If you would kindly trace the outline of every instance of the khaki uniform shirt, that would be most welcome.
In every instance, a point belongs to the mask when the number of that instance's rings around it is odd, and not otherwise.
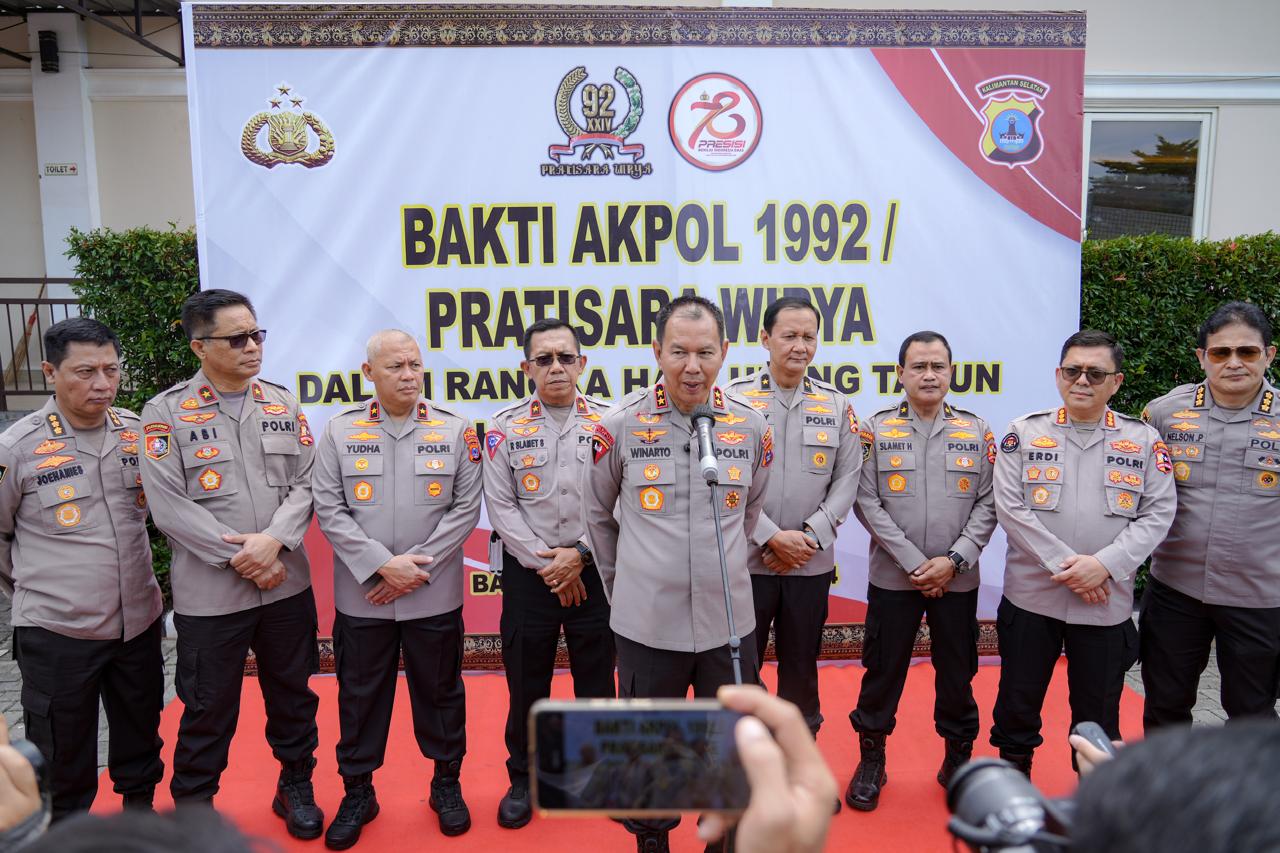
[[[560,426],[543,412],[543,404],[537,394],[497,411],[486,434],[487,460],[484,465],[484,493],[488,518],[507,552],[528,569],[539,570],[551,562],[535,552],[572,546],[582,538],[581,475],[587,461],[594,429],[609,406],[592,398],[577,394],[571,413]],[[491,559],[491,570],[501,571],[501,559]]]
[[[726,645],[729,635],[709,488],[700,473],[697,439],[689,419],[671,404],[663,384],[627,394],[596,426],[591,463],[584,468],[583,527],[612,607],[610,625],[617,634],[654,648],[698,653]],[[716,389],[710,402],[718,417],[712,435],[720,471],[716,510],[721,518],[736,630],[741,637],[755,628],[752,591],[747,566],[748,543],[762,508],[774,452],[772,435],[760,413]]]
[[[1169,446],[1178,496],[1178,510],[1167,537],[1154,553],[1152,575],[1176,590],[1208,604],[1252,608],[1280,607],[1280,538],[1275,533],[1280,514],[1280,392],[1266,382],[1254,400],[1244,410],[1230,410],[1217,407],[1206,384],[1184,385],[1151,402],[1144,414]]]
[[[780,530],[803,530],[807,524],[820,548],[806,564],[789,572],[786,576],[814,576],[830,572],[834,569],[836,531],[849,512],[857,492],[861,457],[856,416],[846,397],[830,385],[806,376],[787,402],[777,392],[776,382],[767,367],[734,381],[724,388],[727,393],[762,413],[774,434],[776,455],[765,500],[748,553],[748,567],[752,574],[774,574],[763,565],[762,548]]]
[[[995,466],[994,483],[997,517],[1007,533],[1008,546],[1003,595],[1020,608],[1073,624],[1112,626],[1132,618],[1134,572],[1165,536],[1177,508],[1168,450],[1154,430],[1141,421],[1107,410],[1095,430],[1081,433],[1074,428],[1064,407],[1026,415],[1014,421],[1001,443]],[[1094,605],[1050,578],[1062,570],[1058,565],[1073,553],[1095,556],[1111,574],[1108,602]]]
[[[978,557],[995,530],[996,520],[992,482],[995,459],[994,437],[984,419],[946,403],[932,422],[921,421],[904,399],[900,404],[877,413],[861,425],[865,458],[855,512],[871,535],[869,550],[869,581],[877,587],[892,590],[914,590],[908,575],[927,560],[955,550],[973,569],[952,579],[948,591],[969,592],[979,585]]]
[[[68,637],[95,640],[131,640],[147,629],[162,613],[162,596],[154,574],[146,525],[147,504],[138,475],[139,424],[137,415],[122,409],[107,410],[104,440],[79,438],[52,397],[40,411],[19,421],[0,435],[0,589],[13,600],[12,625],[37,626]]]
[[[348,409],[330,419],[320,440],[311,483],[317,519],[334,550],[334,593],[336,610],[350,616],[404,621],[448,613],[462,606],[464,586],[463,545],[477,524],[481,498],[480,445],[475,429],[466,420],[420,398],[415,409],[398,428],[386,419],[376,398],[366,404]],[[370,603],[364,596],[381,579],[376,571],[394,555],[413,554],[433,557],[432,563],[420,567],[431,575],[427,583],[383,606]]]
[[[141,467],[154,521],[172,545],[171,583],[175,610],[182,615],[207,616],[238,612],[297,595],[310,586],[309,565],[302,541],[312,515],[310,479],[314,439],[296,399],[284,387],[260,379],[254,380],[240,405],[224,404],[202,371],[151,399],[144,408]],[[264,591],[229,567],[229,561],[242,547],[222,541],[222,534],[263,532],[283,543],[279,556],[287,571],[287,579],[273,590]]]

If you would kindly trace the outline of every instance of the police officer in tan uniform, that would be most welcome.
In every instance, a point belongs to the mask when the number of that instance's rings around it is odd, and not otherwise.
[[[1144,723],[1147,732],[1164,725],[1190,723],[1200,675],[1215,640],[1223,708],[1231,719],[1248,716],[1273,717],[1280,679],[1280,538],[1275,533],[1280,514],[1280,391],[1265,378],[1276,352],[1271,322],[1256,305],[1234,301],[1218,308],[1199,329],[1196,354],[1206,376],[1203,382],[1183,385],[1150,403],[1144,415],[1170,447],[1179,508],[1169,535],[1155,552],[1139,620],[1145,694]]]
[[[698,405],[709,404],[717,416],[712,441],[719,464],[716,510],[722,522],[734,616],[740,640],[743,682],[756,681],[758,666],[747,552],[765,497],[774,452],[772,435],[760,413],[727,395],[714,383],[728,349],[722,312],[705,297],[681,296],[671,301],[658,315],[653,347],[662,375],[661,382],[623,397],[595,428],[591,464],[585,467],[582,510],[586,537],[612,606],[611,623],[617,642],[619,692],[622,697],[684,697],[691,686],[698,697],[712,697],[719,686],[733,681],[725,603],[709,489],[700,472],[697,441],[689,415]],[[668,850],[667,831],[679,821],[627,821],[641,851]]]
[[[948,341],[938,332],[923,331],[907,336],[899,349],[897,374],[907,399],[872,416],[862,427],[866,458],[855,511],[870,533],[868,607],[863,662],[866,670],[851,721],[860,738],[861,760],[846,792],[846,801],[857,810],[873,811],[885,780],[885,740],[895,727],[896,715],[922,616],[927,616],[935,676],[934,728],[945,741],[945,754],[937,779],[945,789],[957,768],[969,760],[980,723],[971,683],[977,669],[978,558],[996,526],[992,481],[995,451],[993,436],[983,418],[945,402],[952,378],[952,355]]]
[[[819,700],[817,662],[834,571],[836,530],[851,509],[857,490],[861,456],[856,417],[846,397],[830,385],[805,374],[817,351],[819,316],[810,301],[784,296],[765,309],[761,342],[770,355],[767,367],[727,384],[725,391],[763,414],[773,430],[777,456],[771,474],[770,485],[748,554],[756,623],[757,660],[763,660],[770,627],[774,629],[778,674],[777,695],[798,705],[815,737],[823,721]]]
[[[267,716],[266,737],[282,767],[272,807],[296,838],[317,838],[323,831],[323,815],[314,802],[311,780],[317,737],[317,696],[308,688],[308,676],[318,670],[315,606],[303,538],[312,516],[310,479],[314,440],[296,399],[284,387],[258,378],[265,336],[248,299],[240,293],[214,289],[192,295],[182,307],[182,325],[202,366],[195,376],[154,397],[144,408],[141,467],[154,521],[172,546],[171,579],[178,637],[176,687],[184,706],[175,752],[171,789],[175,802],[210,802],[216,793],[238,717],[243,672],[248,650],[254,649]]]
[[[466,698],[461,674],[464,634],[462,611],[464,583],[463,545],[479,518],[481,489],[480,445],[476,431],[465,419],[423,399],[423,365],[418,344],[406,333],[389,329],[370,338],[362,374],[374,385],[375,397],[367,403],[347,409],[330,420],[320,440],[312,484],[317,520],[334,548],[334,644],[339,690],[340,737],[336,754],[346,793],[325,839],[330,849],[346,849],[357,842],[362,826],[379,813],[371,775],[383,762],[390,725],[399,659],[403,653],[415,734],[421,752],[436,763],[429,804],[437,812],[442,833],[453,837],[470,829],[470,815],[461,793],[459,774],[465,748]]]
[[[576,382],[586,364],[575,328],[557,318],[544,318],[526,329],[521,369],[534,385],[535,394],[497,411],[486,434],[487,459],[484,464],[484,491],[488,517],[494,529],[494,551],[489,564],[502,575],[502,652],[510,699],[505,735],[508,752],[507,768],[511,786],[499,805],[498,824],[508,828],[522,828],[532,818],[528,792],[528,713],[535,700],[550,696],[558,639],[563,628],[577,698],[614,697],[614,637],[609,625],[609,606],[590,551],[582,540],[581,474],[589,456],[591,436],[608,406],[577,391]]]
[[[1112,739],[1119,739],[1119,706],[1125,673],[1138,657],[1137,632],[1132,621],[1134,573],[1165,535],[1177,508],[1168,450],[1156,432],[1141,421],[1115,412],[1106,405],[1121,384],[1123,351],[1110,333],[1088,330],[1074,333],[1063,346],[1056,378],[1064,406],[1023,416],[1011,424],[1000,445],[993,477],[997,515],[1006,532],[1009,545],[997,626],[1002,665],[990,739],[1002,756],[1030,776],[1033,751],[1042,743],[1040,711],[1058,658],[1065,647],[1072,723],[1096,721]]]
[[[126,808],[151,808],[154,788],[163,775],[158,729],[165,685],[160,643],[162,600],[153,572],[146,522],[147,503],[136,471],[140,428],[136,414],[112,407],[120,381],[120,344],[114,332],[89,317],[56,322],[45,332],[43,372],[55,395],[36,413],[14,424],[0,436],[0,588],[12,599],[13,649],[23,680],[21,697],[26,735],[46,757],[53,820],[92,806],[97,789],[97,736],[100,698],[106,712],[111,740],[107,767]]]

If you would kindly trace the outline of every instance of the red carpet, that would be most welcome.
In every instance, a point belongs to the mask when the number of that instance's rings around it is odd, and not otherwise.
[[[382,812],[366,829],[356,850],[373,851],[433,849],[472,850],[555,850],[566,845],[597,851],[634,850],[630,837],[620,826],[604,819],[536,819],[518,832],[500,829],[495,822],[496,807],[507,786],[503,732],[507,702],[505,683],[500,673],[466,677],[469,718],[467,757],[463,766],[463,789],[474,820],[470,833],[451,839],[442,836],[426,801],[431,766],[419,753],[413,739],[404,682],[400,682],[386,764],[374,775]],[[922,663],[911,668],[896,730],[888,745],[890,782],[875,813],[866,814],[844,809],[833,821],[827,849],[835,851],[951,851],[944,794],[934,779],[943,747],[932,726],[932,667]],[[264,712],[256,678],[245,681],[240,724],[216,804],[247,833],[276,842],[283,850],[323,851],[323,841],[299,842],[289,837],[269,808],[278,769],[262,735]],[[825,724],[818,740],[842,790],[856,766],[856,750],[847,716],[854,704],[863,669],[858,665],[822,666],[821,683]],[[1047,743],[1036,756],[1035,781],[1042,791],[1054,796],[1070,793],[1075,784],[1065,740],[1069,718],[1066,696],[1065,662],[1060,662],[1046,703],[1044,732]],[[338,731],[336,679],[319,675],[311,681],[320,698],[320,745],[316,775],[317,800],[329,818],[336,812],[342,791],[333,753]],[[985,742],[1000,669],[983,665],[974,681],[983,720],[978,754],[995,754]],[[1138,738],[1141,731],[1141,699],[1127,689],[1122,704],[1122,730],[1126,738]],[[166,766],[170,763],[182,705],[176,700],[165,709],[161,728]],[[671,837],[674,851],[699,851],[692,818],[687,818]],[[96,812],[116,811],[119,803],[104,772]],[[571,697],[571,679],[566,675],[555,678],[555,696]],[[156,801],[161,809],[169,805],[167,777]],[[775,669],[770,664],[764,676],[772,686]]]

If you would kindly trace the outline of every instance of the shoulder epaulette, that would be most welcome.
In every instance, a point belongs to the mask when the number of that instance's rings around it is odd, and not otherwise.
[[[33,415],[21,419],[10,426],[0,434],[0,444],[11,446],[22,439],[39,429],[43,422],[40,417]]]
[[[490,418],[490,421],[493,421],[504,415],[515,411],[527,405],[531,397],[525,397],[509,403],[494,412]]]
[[[115,411],[117,415],[123,419],[140,420],[140,415],[128,409],[117,407],[110,407]]]
[[[268,385],[285,392],[292,394],[292,392],[288,387],[276,382],[260,377],[256,377],[255,380],[261,384]]]
[[[1057,407],[1048,409],[1035,411],[1027,413],[1014,419],[1014,423],[1028,420],[1035,417],[1046,416],[1052,416],[1058,411]]]

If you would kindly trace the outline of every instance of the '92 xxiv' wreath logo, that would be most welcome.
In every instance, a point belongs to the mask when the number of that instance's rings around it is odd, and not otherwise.
[[[251,162],[269,169],[282,164],[296,164],[311,168],[325,165],[332,159],[335,149],[334,138],[323,122],[311,112],[302,110],[303,98],[293,93],[292,87],[284,83],[276,87],[276,94],[269,101],[271,109],[254,115],[245,125],[241,139],[241,152]],[[258,138],[265,126],[267,130],[266,140],[270,150],[263,151],[259,146]],[[315,151],[310,151],[312,142],[308,130],[316,136]],[[282,107],[286,98],[294,110]]]
[[[565,144],[550,144],[547,155],[556,162],[541,165],[542,176],[587,175],[627,175],[638,178],[652,173],[652,164],[641,162],[645,152],[644,145],[625,143],[638,127],[644,112],[643,97],[639,83],[627,69],[620,66],[616,68],[614,78],[621,87],[622,99],[612,83],[587,83],[588,74],[584,66],[577,66],[567,73],[558,86],[555,104],[556,118],[567,139]],[[631,162],[599,163],[590,161],[598,152],[604,160],[613,160],[619,156],[631,158]],[[579,152],[581,163],[562,163],[561,158]],[[575,94],[579,95],[582,124],[575,113],[573,101]]]

